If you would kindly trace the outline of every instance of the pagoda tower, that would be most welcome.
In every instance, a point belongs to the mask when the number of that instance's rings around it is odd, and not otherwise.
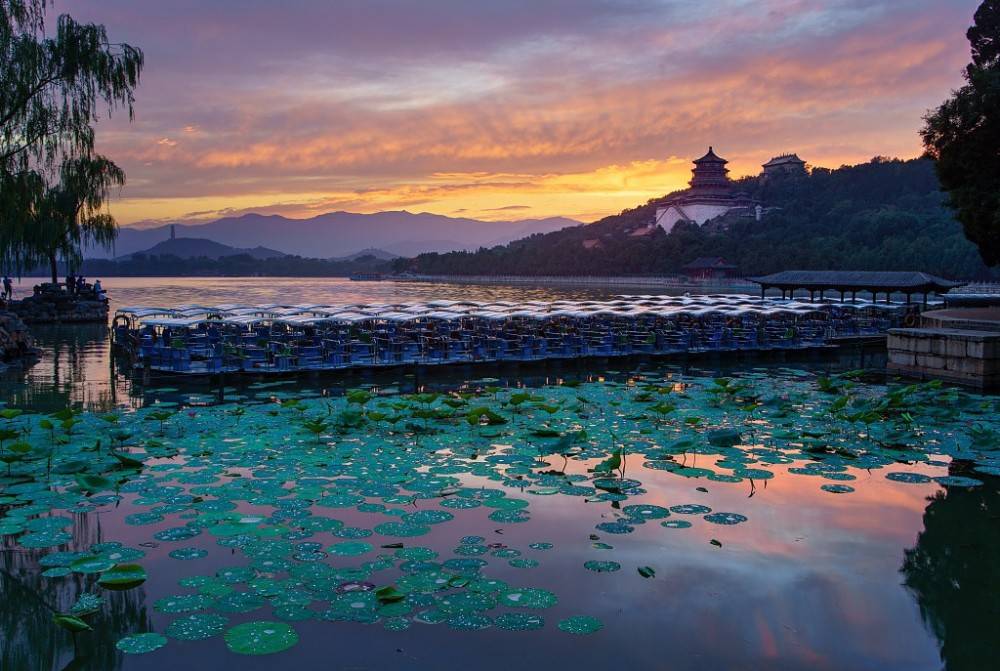
[[[709,147],[708,152],[703,156],[693,161],[694,167],[688,189],[673,194],[659,201],[653,225],[657,225],[669,233],[678,222],[688,222],[700,225],[733,212],[738,212],[742,216],[759,220],[762,212],[761,204],[744,193],[735,193],[733,182],[728,178],[727,160],[715,154],[713,148]]]
[[[716,155],[710,145],[707,153],[700,158],[693,161],[695,166],[690,183],[690,195],[696,197],[730,197],[732,193],[732,183],[728,177],[729,170],[725,167],[728,161]]]

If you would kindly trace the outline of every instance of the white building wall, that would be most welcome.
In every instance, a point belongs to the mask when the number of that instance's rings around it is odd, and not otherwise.
[[[727,213],[732,208],[724,205],[704,204],[686,204],[679,208],[675,205],[658,208],[656,212],[656,223],[668,233],[672,231],[678,221],[687,220],[700,224]]]

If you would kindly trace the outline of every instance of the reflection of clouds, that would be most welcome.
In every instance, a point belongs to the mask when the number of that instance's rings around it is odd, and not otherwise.
[[[732,0],[699,8],[668,3],[541,2],[492,3],[301,3],[292,8],[241,4],[237,15],[228,1],[195,8],[189,1],[142,7],[121,1],[74,0],[56,8],[108,23],[111,32],[145,47],[148,62],[134,126],[117,117],[101,125],[101,148],[129,168],[128,200],[115,208],[124,220],[178,216],[187,211],[291,204],[284,213],[301,213],[294,203],[333,200],[363,211],[416,203],[436,213],[465,208],[477,213],[514,202],[527,204],[535,214],[605,214],[685,184],[687,167],[657,173],[657,182],[624,199],[595,176],[603,169],[662,157],[699,155],[710,142],[723,149],[736,174],[752,173],[775,152],[794,149],[813,163],[834,166],[879,154],[914,155],[920,148],[915,132],[921,113],[957,84],[967,49],[963,34],[976,2],[939,3],[931,0],[813,3],[785,0],[750,3]],[[499,194],[467,177],[474,172],[527,174],[532,185],[540,178],[584,175],[582,197],[563,197],[555,183],[529,202],[519,197],[527,187],[512,182]],[[412,198],[433,175],[447,170],[465,176],[446,193],[430,191],[421,202]],[[156,143],[159,139],[184,139],[176,148]]]

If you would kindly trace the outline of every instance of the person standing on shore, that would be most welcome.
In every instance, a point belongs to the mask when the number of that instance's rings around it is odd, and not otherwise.
[[[75,293],[75,279],[73,275],[67,274],[65,283],[67,292],[71,295]]]
[[[3,279],[3,297],[6,302],[12,299],[12,293],[13,289],[12,285],[12,281],[10,277],[5,275]]]

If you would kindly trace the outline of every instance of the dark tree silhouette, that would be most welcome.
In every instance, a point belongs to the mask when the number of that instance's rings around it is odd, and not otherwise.
[[[1000,478],[973,472],[965,473],[959,464],[951,469],[954,474],[970,475],[984,481],[984,485],[972,488],[948,487],[947,491],[932,498],[924,513],[924,530],[919,534],[915,547],[906,551],[902,570],[906,586],[914,595],[925,623],[938,639],[941,657],[946,671],[978,671],[989,665],[996,654],[996,645],[1000,635],[1000,556]]]
[[[972,52],[972,61],[965,70],[966,85],[953,93],[951,98],[925,117],[925,125],[921,132],[928,156],[934,159],[938,175],[967,237],[976,244],[985,263],[991,266],[1000,265],[1000,146],[1000,0],[985,0],[975,13],[974,24],[967,32]]]
[[[138,83],[144,60],[141,50],[126,44],[111,43],[102,25],[78,23],[64,14],[46,31],[45,16],[50,0],[0,0],[0,183],[0,262],[19,271],[31,260],[24,256],[24,238],[29,228],[36,223],[47,185],[58,180],[61,168],[67,160],[94,158],[94,123],[101,111],[125,107],[131,119],[134,90]]]

